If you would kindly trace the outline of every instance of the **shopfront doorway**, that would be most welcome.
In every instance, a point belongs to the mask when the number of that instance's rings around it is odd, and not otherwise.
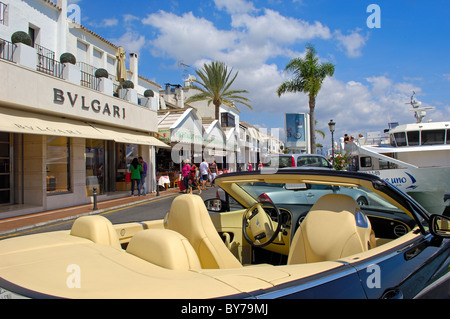
[[[105,161],[106,159],[106,152],[105,141],[92,139],[86,139],[86,148],[85,152],[86,162],[86,188],[87,196],[93,196],[94,187],[98,195],[103,195],[106,190],[106,186],[105,188],[107,178],[105,174],[107,166]]]
[[[125,178],[130,164],[133,159],[139,157],[141,149],[138,144],[133,144],[117,143],[113,141],[108,141],[92,139],[87,139],[85,148],[86,182],[86,196],[93,196],[94,187],[98,195],[111,195],[111,193],[122,192],[131,190],[131,184],[126,182]]]
[[[11,144],[10,133],[6,132],[0,132],[0,205],[6,205],[11,203]]]

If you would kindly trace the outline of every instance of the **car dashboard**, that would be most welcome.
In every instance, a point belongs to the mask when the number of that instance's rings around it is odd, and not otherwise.
[[[263,205],[265,212],[269,215],[273,222],[282,224],[280,233],[277,239],[271,244],[264,248],[273,252],[279,253],[287,256],[289,252],[290,243],[296,231],[308,213],[312,205],[302,204],[280,204],[276,207],[280,210],[280,218],[272,205]],[[395,212],[372,209],[365,207],[361,209],[369,219],[378,242],[383,243],[396,239],[404,235],[410,231],[416,226],[416,222],[411,218],[404,214],[400,214]]]

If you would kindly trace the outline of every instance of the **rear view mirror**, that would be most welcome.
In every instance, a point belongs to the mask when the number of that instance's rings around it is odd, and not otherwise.
[[[443,238],[450,238],[450,217],[448,217],[441,215],[433,215],[431,216],[430,225],[430,230],[433,235]]]
[[[206,207],[208,211],[217,212],[223,212],[228,211],[228,206],[227,202],[221,199],[213,198],[215,199],[209,199],[204,201]]]

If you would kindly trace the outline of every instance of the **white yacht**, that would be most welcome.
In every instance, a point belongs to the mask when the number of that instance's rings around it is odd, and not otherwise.
[[[382,133],[368,133],[367,136],[344,144],[342,148],[351,153],[353,161],[353,169],[376,175],[396,186],[417,200],[431,213],[442,214],[445,208],[444,195],[450,193],[450,121],[438,122],[424,122],[426,111],[434,109],[430,107],[425,108],[421,107],[421,103],[414,98],[415,92],[411,98],[412,110],[416,119],[416,123],[401,125],[397,123],[390,123],[389,129]]]

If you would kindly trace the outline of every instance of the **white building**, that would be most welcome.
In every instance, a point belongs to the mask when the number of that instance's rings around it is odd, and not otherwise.
[[[160,86],[137,75],[137,57],[132,56],[131,69],[128,76],[138,82],[134,89],[128,90],[121,95],[137,99],[121,99],[114,95],[116,90],[114,83],[117,47],[94,33],[67,18],[67,0],[59,0],[56,4],[46,0],[0,0],[0,73],[6,79],[0,89],[0,218],[89,203],[95,186],[100,200],[130,195],[130,185],[124,181],[128,165],[134,157],[142,156],[148,164],[147,186],[151,190],[156,187],[154,165],[157,148],[168,147],[153,136],[157,131],[157,114]],[[31,35],[35,47],[10,43],[11,35],[17,31],[23,31]],[[78,65],[59,63],[59,56],[68,51],[77,57]],[[92,73],[99,67],[108,70],[111,79],[97,78]],[[138,96],[149,89],[155,93],[148,100]]]

